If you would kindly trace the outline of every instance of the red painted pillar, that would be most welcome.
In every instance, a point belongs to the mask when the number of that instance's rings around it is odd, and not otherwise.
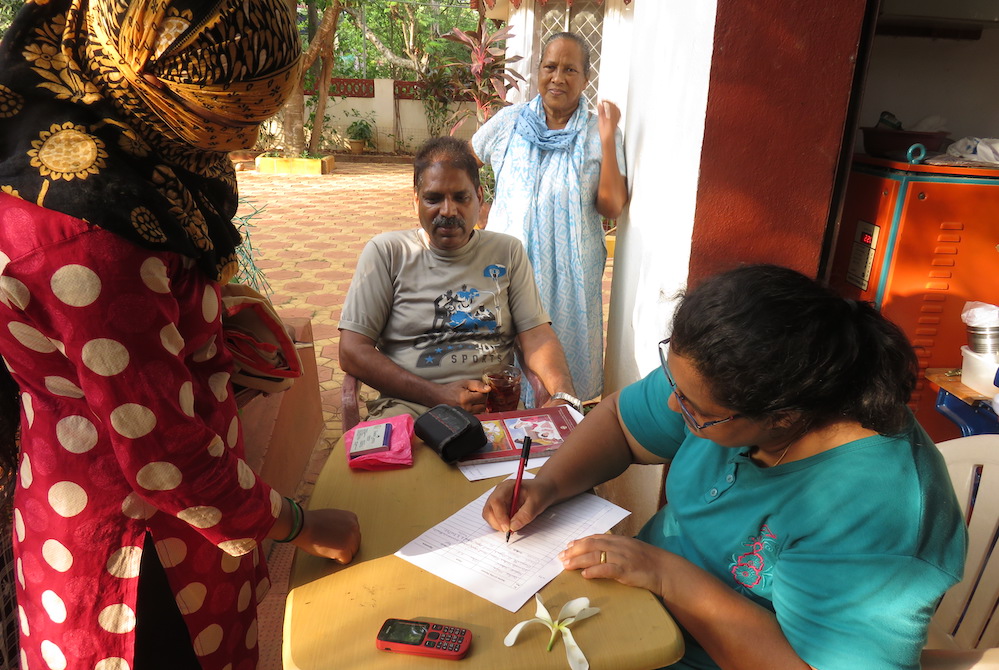
[[[812,0],[718,0],[714,52],[712,61],[689,272],[691,283],[744,262],[769,262],[788,266],[816,277],[829,211],[867,0],[819,2]]]

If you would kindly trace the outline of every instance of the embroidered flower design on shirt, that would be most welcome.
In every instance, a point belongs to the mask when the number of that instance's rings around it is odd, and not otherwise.
[[[767,525],[762,525],[758,536],[750,537],[745,545],[750,550],[742,554],[733,556],[730,570],[736,582],[745,588],[758,590],[764,586],[769,586],[777,553],[777,536],[771,531]]]

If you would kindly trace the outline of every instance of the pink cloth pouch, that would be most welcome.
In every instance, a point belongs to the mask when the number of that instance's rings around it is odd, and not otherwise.
[[[412,451],[412,444],[414,420],[410,415],[402,415],[384,419],[361,422],[349,430],[344,434],[345,452],[349,468],[357,470],[368,470],[373,471],[395,469],[411,466],[413,462]],[[388,422],[391,426],[389,449],[385,451],[358,456],[354,458],[349,457],[354,434],[360,428]]]

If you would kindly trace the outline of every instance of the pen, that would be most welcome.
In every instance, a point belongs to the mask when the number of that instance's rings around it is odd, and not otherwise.
[[[524,440],[523,448],[521,453],[519,465],[514,487],[513,496],[511,502],[509,517],[511,517],[517,512],[517,503],[526,463],[529,459],[531,442],[531,438],[527,435]],[[509,539],[511,532],[512,531],[508,529],[506,536],[506,543]]]

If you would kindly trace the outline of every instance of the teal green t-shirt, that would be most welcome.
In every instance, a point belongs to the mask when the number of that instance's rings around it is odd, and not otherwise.
[[[821,670],[917,669],[929,619],[941,595],[961,578],[966,548],[966,530],[941,454],[915,419],[903,435],[867,437],[808,458],[765,469],[750,461],[748,448],[727,448],[695,435],[666,403],[670,390],[662,371],[656,371],[622,391],[619,403],[623,423],[643,447],[659,456],[672,458],[666,484],[667,505],[644,526],[638,538],[682,556],[731,586],[733,590],[774,612],[788,642],[806,663]],[[690,636],[685,658],[672,668],[718,668]]]

